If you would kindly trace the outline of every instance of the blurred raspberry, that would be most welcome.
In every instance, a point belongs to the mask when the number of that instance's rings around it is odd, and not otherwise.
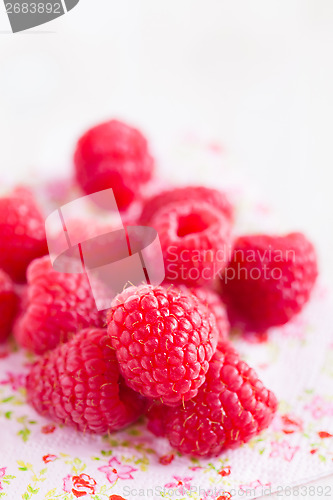
[[[126,386],[120,376],[115,354],[105,330],[90,328],[80,332],[68,343],[59,346],[39,359],[33,366],[27,377],[27,394],[28,402],[42,415],[49,417],[55,422],[66,424],[72,426],[81,431],[87,431],[100,434],[120,429],[134,422],[144,412],[145,400]]]
[[[195,397],[176,408],[170,408],[164,407],[163,421],[160,425],[165,428],[165,432],[170,442],[171,446],[182,453],[197,456],[216,456],[227,449],[238,447],[260,433],[263,429],[267,428],[272,420],[277,407],[277,400],[273,393],[265,388],[257,376],[256,372],[240,359],[238,354],[230,344],[224,343],[219,343],[218,349],[211,360],[205,383],[201,387]]]
[[[14,281],[23,282],[26,280],[26,269],[31,261],[46,254],[48,250],[46,241],[44,219],[37,205],[31,192],[24,188],[18,188],[9,195],[0,198],[0,268],[7,272]]]
[[[157,230],[162,248],[165,266],[166,280],[176,283],[181,282],[191,285],[202,285],[211,283],[215,276],[227,263],[228,249],[231,243],[231,227],[230,220],[222,213],[211,205],[201,201],[185,201],[170,204],[156,212],[149,224]]]
[[[181,202],[185,200],[190,201],[199,201],[207,203],[211,205],[222,213],[231,221],[233,218],[233,208],[225,193],[222,192],[215,189],[202,186],[187,186],[181,187],[170,188],[158,194],[152,196],[145,201],[139,221],[140,224],[148,225],[157,211],[166,206],[174,203]]]
[[[81,329],[91,326],[101,327],[105,326],[105,313],[97,311],[89,282],[85,274],[60,273],[54,270],[48,256],[32,262],[27,271],[28,285],[25,295],[26,306],[14,325],[14,335],[20,345],[36,353],[41,354],[56,347],[60,343],[66,342]]]
[[[313,245],[300,233],[292,233],[285,236],[251,235],[238,238],[235,244],[232,257],[222,279],[223,296],[227,304],[230,318],[233,322],[244,323],[247,329],[264,330],[272,326],[281,325],[289,321],[294,315],[300,311],[308,300],[318,274],[316,255]]]
[[[172,287],[168,290],[162,287],[155,287],[148,285],[131,287],[116,297],[108,314],[108,331],[115,349],[121,372],[130,387],[145,396],[158,399],[169,406],[176,405],[193,397],[204,382],[210,360],[216,348],[218,334],[214,317],[202,303],[192,294]]]
[[[7,339],[7,338],[11,332],[12,326],[15,316],[17,310],[18,302],[18,298],[15,292],[13,283],[9,276],[4,272],[0,269],[0,342],[2,342]]]
[[[76,177],[81,188],[88,194],[109,188],[114,190],[116,201],[120,210],[126,210],[136,197],[140,195],[140,187],[152,178],[154,167],[154,162],[149,152],[147,141],[139,131],[117,120],[112,120],[96,126],[87,131],[79,140],[77,144],[74,158]]]

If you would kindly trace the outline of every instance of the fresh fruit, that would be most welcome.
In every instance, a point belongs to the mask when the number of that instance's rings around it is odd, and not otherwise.
[[[188,287],[183,284],[177,284],[176,287],[181,290],[189,291],[196,296],[198,300],[206,306],[214,315],[219,336],[220,341],[228,339],[230,326],[227,314],[226,308],[219,294],[213,290],[205,287]],[[163,286],[167,288],[174,286],[172,283],[164,282]]]
[[[46,240],[44,223],[44,219],[37,205],[31,192],[24,188],[18,188],[8,195],[0,198],[0,268],[4,270],[14,281],[20,282],[24,282],[26,278],[26,269],[31,261],[46,254],[48,250]]]
[[[256,372],[240,359],[238,354],[231,344],[219,343],[217,350],[212,359],[205,381],[194,398],[175,408],[164,407],[164,412],[159,409],[162,420],[160,424],[160,432],[165,434],[173,448],[185,454],[196,456],[216,456],[227,449],[238,447],[260,433],[263,429],[267,428],[272,420],[277,407],[277,400],[273,393],[265,388],[263,384],[258,378]],[[155,419],[153,430],[157,428],[157,413],[155,413]]]
[[[83,274],[62,273],[54,270],[48,255],[31,263],[27,272],[28,286],[25,297],[26,306],[14,325],[14,333],[19,345],[39,354],[55,348],[58,344],[66,342],[81,329],[91,326],[101,327],[105,326],[105,314],[97,310],[95,302],[87,276]]]
[[[145,400],[125,385],[120,375],[114,351],[105,330],[90,328],[81,331],[69,342],[58,347],[37,360],[29,372],[26,383],[28,400],[38,413],[51,418],[55,422],[70,425],[81,431],[87,431],[100,434],[120,429],[134,422],[142,413],[145,407]]]
[[[140,224],[148,225],[156,213],[162,208],[174,203],[181,202],[185,200],[190,201],[196,201],[208,203],[225,215],[230,221],[233,219],[233,208],[226,195],[222,192],[215,189],[202,186],[186,186],[184,187],[176,187],[162,191],[161,193],[152,196],[145,201],[139,221]]]
[[[150,221],[150,225],[158,231],[164,259],[166,280],[176,283],[181,282],[191,285],[209,284],[215,276],[227,263],[228,248],[231,242],[231,225],[229,219],[222,213],[211,205],[201,201],[184,200],[184,201],[171,204],[159,210]]]
[[[14,287],[12,281],[8,275],[4,271],[0,270],[0,342],[6,340],[10,333],[17,309],[18,302],[18,298],[15,292]]]
[[[194,397],[199,387],[203,384],[210,360],[216,348],[218,334],[213,314],[189,292],[178,290],[174,287],[168,289],[149,285],[143,285],[127,289],[115,298],[108,314],[108,331],[115,349],[121,372],[127,384],[133,389],[150,398],[157,398],[164,403],[171,406]]]
[[[87,131],[78,141],[74,157],[76,177],[79,184],[85,193],[89,194],[109,188],[113,188],[119,210],[125,210],[140,193],[140,187],[152,178],[154,167],[154,162],[149,152],[147,141],[139,131],[117,120],[112,120],[96,126]]]
[[[228,306],[230,317],[233,322],[244,322],[247,328],[260,330],[264,330],[272,326],[281,325],[289,321],[296,313],[300,312],[304,305],[308,300],[318,273],[316,255],[313,245],[300,233],[292,233],[285,236],[251,235],[238,238],[235,244],[232,257],[222,278],[223,295]]]
[[[146,416],[148,420],[147,427],[155,436],[160,437],[165,437],[165,425],[164,418],[166,410],[166,406],[159,402],[152,402],[148,407],[146,412]]]

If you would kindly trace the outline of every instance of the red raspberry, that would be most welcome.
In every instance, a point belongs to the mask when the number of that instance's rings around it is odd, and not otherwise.
[[[272,326],[284,324],[300,311],[309,298],[318,273],[315,251],[313,245],[300,233],[292,233],[282,237],[277,237],[265,235],[253,235],[240,237],[236,242],[231,260],[223,276],[223,293],[229,308],[231,320],[242,322],[250,329],[264,330]]]
[[[13,321],[17,310],[18,300],[16,293],[15,293],[12,281],[8,275],[0,269],[0,342],[4,341],[8,337],[11,332]]]
[[[165,407],[164,417],[160,427],[165,428],[165,432],[172,446],[182,453],[197,456],[216,456],[227,449],[236,447],[246,442],[269,426],[277,407],[277,400],[273,393],[265,388],[263,384],[258,378],[256,372],[240,359],[238,354],[230,344],[221,343],[211,361],[204,385],[199,389],[198,393],[194,398],[183,405],[172,409]]]
[[[192,201],[200,201],[208,203],[221,212],[231,221],[233,218],[233,208],[225,194],[218,190],[202,186],[186,186],[169,189],[151,197],[145,201],[139,221],[140,224],[148,225],[156,212],[167,205],[185,200]]]
[[[157,212],[150,222],[151,226],[155,228],[158,232],[164,258],[166,279],[172,282],[183,282],[189,285],[209,284],[218,272],[227,264],[226,250],[230,244],[231,225],[226,216],[209,204],[201,201],[185,201],[171,204]]]
[[[160,437],[165,437],[165,425],[164,418],[166,410],[166,406],[158,402],[153,402],[155,403],[151,404],[147,410],[146,414],[148,421],[147,427],[155,436]]]
[[[25,189],[15,189],[12,194],[4,197],[0,198],[0,267],[9,274],[14,281],[24,282],[26,278],[26,271],[27,267],[32,260],[48,253],[45,231],[44,219],[33,197],[32,193]]]
[[[61,273],[54,270],[48,256],[32,262],[27,271],[28,285],[25,299],[27,304],[22,314],[14,326],[14,333],[17,340],[20,345],[36,353],[41,354],[56,347],[60,343],[66,342],[81,329],[91,326],[101,327],[105,325],[105,315],[97,310],[88,279],[85,274],[79,274]]]
[[[121,372],[129,387],[150,398],[156,398],[171,406],[192,398],[197,392],[199,387],[203,384],[210,360],[216,348],[218,334],[213,314],[191,294],[185,291],[180,291],[173,287],[168,289],[146,285],[131,287],[116,297],[108,314],[108,331],[115,349]]]
[[[139,131],[117,120],[112,120],[96,126],[86,132],[79,140],[76,149],[74,159],[76,175],[77,180],[83,190],[88,194],[109,188],[113,188],[119,210],[125,210],[139,193],[140,187],[152,177],[154,166],[153,160],[149,153],[146,139]]]
[[[213,314],[215,318],[220,341],[227,340],[229,334],[230,326],[225,305],[222,301],[220,295],[214,291],[208,288],[204,287],[191,287],[189,288],[182,284],[177,284],[177,288],[181,290],[185,290],[189,291],[198,298],[200,302],[204,304]],[[174,285],[164,281],[163,286],[167,288]]]
[[[27,397],[29,402],[40,414],[50,417],[53,421],[70,425],[82,431],[88,431],[96,433],[104,433],[120,429],[130,424],[137,419],[144,410],[145,404],[144,399],[126,386],[120,376],[115,354],[105,330],[92,328],[80,331],[69,343],[59,346],[39,359],[33,366],[27,377]]]

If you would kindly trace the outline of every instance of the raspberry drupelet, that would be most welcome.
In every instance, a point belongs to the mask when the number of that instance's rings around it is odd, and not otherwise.
[[[228,343],[219,343],[217,350],[211,361],[205,383],[200,387],[197,396],[174,409],[158,406],[149,410],[147,415],[149,420],[148,428],[157,435],[166,436],[174,448],[182,453],[194,456],[217,456],[227,449],[235,448],[248,441],[270,425],[277,408],[277,400],[274,394],[264,387],[263,383],[259,380],[255,371],[242,361],[234,348]]]
[[[173,283],[165,282],[164,281],[163,286],[167,288],[175,286],[180,290],[184,290],[191,293],[196,296],[198,300],[206,306],[213,314],[215,318],[217,328],[219,337],[219,341],[227,340],[229,334],[230,326],[226,309],[225,305],[222,300],[220,294],[209,288],[205,287],[188,287],[183,284],[178,284],[174,285]]]
[[[113,189],[119,210],[126,210],[133,201],[140,196],[140,188],[151,179],[154,169],[154,161],[149,152],[147,141],[140,131],[117,120],[112,120],[100,124],[88,130],[78,141],[74,157],[76,179],[85,193],[89,194],[109,188]]]
[[[24,297],[25,306],[14,326],[14,334],[17,341],[20,345],[37,354],[41,354],[56,347],[60,343],[66,342],[81,329],[91,326],[101,327],[105,326],[105,313],[98,311],[95,302],[87,276],[83,274],[63,273],[55,271],[52,266],[49,256],[33,261],[27,270],[28,286]]]
[[[32,193],[27,188],[18,188],[8,195],[0,198],[0,268],[4,270],[14,281],[21,283],[25,282],[26,278],[26,270],[30,262],[34,259],[45,255],[48,251],[45,232],[44,219]]]
[[[157,211],[150,221],[150,225],[158,232],[164,259],[166,280],[176,283],[183,282],[189,286],[208,285],[213,281],[217,273],[221,271],[227,263],[227,250],[231,244],[231,224],[229,219],[220,211],[208,203],[196,200],[184,200],[167,206]]]
[[[18,297],[15,291],[13,283],[9,276],[5,272],[0,269],[0,343],[6,340],[10,334],[13,323],[18,307]]]
[[[116,297],[108,314],[108,331],[115,349],[121,372],[128,386],[149,398],[155,398],[170,406],[174,406],[195,396],[199,388],[204,382],[210,361],[216,349],[218,335],[214,315],[190,292],[172,287],[168,289],[149,285],[129,288]]]
[[[285,236],[271,236],[262,234],[245,236],[238,238],[235,244],[231,260],[224,272],[222,283],[222,293],[228,308],[230,319],[236,323],[243,323],[247,329],[263,331],[270,327],[284,324],[300,311],[309,299],[312,290],[318,274],[317,260],[315,251],[311,242],[301,233],[291,233]]]
[[[101,329],[89,328],[78,333],[72,340],[39,358],[28,374],[26,384],[28,401],[40,414],[49,417],[55,422],[66,424],[74,427],[78,430],[101,434],[121,429],[133,423],[144,411],[146,404],[145,399],[126,386],[120,375],[114,351],[105,330]]]
[[[170,204],[181,202],[185,200],[190,201],[196,201],[208,203],[227,217],[231,222],[233,218],[233,208],[225,193],[215,189],[203,186],[181,186],[165,190],[149,198],[144,202],[142,212],[139,219],[139,223],[146,225],[148,225],[156,212]]]

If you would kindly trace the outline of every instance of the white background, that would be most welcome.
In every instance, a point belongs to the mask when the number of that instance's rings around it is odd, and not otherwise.
[[[229,167],[251,179],[279,211],[290,229],[303,229],[316,241],[322,260],[322,271],[329,279],[333,278],[333,195],[332,191],[333,145],[333,0],[131,0],[81,0],[78,6],[66,16],[29,32],[12,35],[2,2],[0,8],[0,185],[19,179],[69,172],[74,139],[89,125],[109,117],[117,116],[142,127],[158,150],[170,149],[180,137],[190,132],[223,141]],[[188,182],[196,182],[189,174]]]

